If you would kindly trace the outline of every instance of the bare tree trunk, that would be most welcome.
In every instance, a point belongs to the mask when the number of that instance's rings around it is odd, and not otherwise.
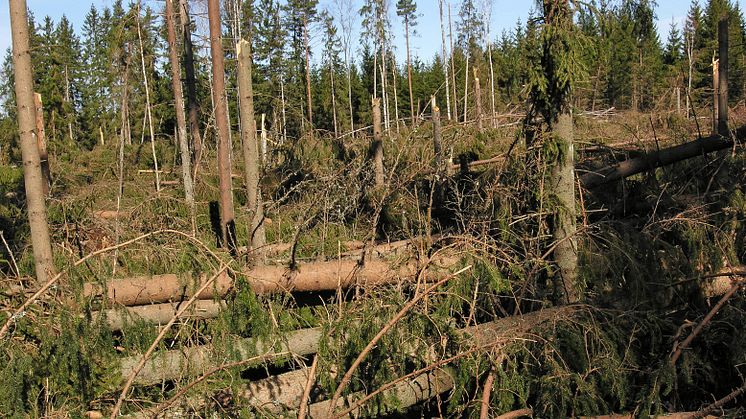
[[[373,128],[373,141],[371,145],[374,162],[375,180],[375,187],[382,187],[384,183],[383,149],[381,122],[381,98],[372,98]]]
[[[474,75],[475,97],[475,105],[477,128],[480,131],[482,131],[483,127],[482,102],[481,104],[481,89],[480,80],[477,74],[476,68],[474,68]]]
[[[196,84],[193,47],[191,35],[191,21],[189,15],[189,10],[187,0],[180,0],[180,20],[184,47],[183,56],[185,72],[186,91],[189,110],[189,121],[191,134],[193,142],[192,146],[194,167],[193,170],[193,177],[195,181],[201,160],[202,150],[202,141],[199,122],[199,105],[197,101]]]
[[[335,70],[333,63],[333,60],[330,59],[330,65],[329,65],[331,89],[331,98],[333,114],[333,125],[334,129],[335,139],[339,137],[338,121],[337,117],[336,96],[336,90],[334,74]]]
[[[54,267],[44,197],[43,179],[35,130],[35,114],[33,80],[33,72],[31,60],[27,8],[25,0],[10,0],[9,4],[12,33],[13,66],[14,70],[18,125],[23,164],[26,198],[37,283],[44,284],[54,275]]]
[[[262,112],[261,119],[261,148],[260,146],[261,161],[262,165],[266,164],[267,144],[267,132],[265,122],[266,115]]]
[[[174,95],[178,135],[178,141],[181,157],[182,176],[184,185],[185,198],[190,210],[193,234],[196,229],[195,201],[191,165],[191,158],[188,144],[186,124],[186,117],[184,108],[181,75],[181,66],[178,58],[172,0],[165,0],[165,15],[169,48],[169,54],[172,72],[172,87]]]
[[[488,40],[488,49],[490,72],[490,95],[491,103],[492,127],[495,128],[497,127],[496,106],[495,89],[494,76],[495,76],[493,63],[492,48],[492,44]]]
[[[400,133],[400,124],[399,126],[400,120],[398,110],[398,94],[397,71],[398,71],[396,63],[394,58],[392,55],[392,64],[391,68],[392,78],[392,89],[394,100],[394,117],[397,135]]]
[[[693,55],[693,34],[686,35],[686,48],[688,63],[688,78],[686,100],[686,118],[688,119],[690,115],[691,105],[692,82],[694,62]]]
[[[312,104],[311,82],[310,79],[310,55],[309,48],[308,27],[308,23],[307,16],[304,15],[303,18],[304,41],[306,61],[306,85],[307,93],[308,115],[309,124],[311,129],[313,129]]]
[[[713,53],[712,66],[712,81],[713,85],[712,106],[713,111],[712,114],[712,134],[714,135],[718,133],[719,97],[719,60],[715,59]]]
[[[259,249],[265,245],[265,237],[263,225],[264,216],[259,183],[260,179],[259,167],[260,161],[257,144],[254,111],[252,76],[252,56],[250,43],[242,39],[237,45],[239,93],[241,98],[240,116],[242,123],[242,131],[245,179],[247,191],[247,205],[252,214],[251,231],[251,245],[253,249]]]
[[[453,112],[454,118],[458,123],[459,117],[458,108],[457,106],[458,100],[456,82],[455,64],[454,51],[453,32],[452,28],[451,7],[450,3],[448,3],[449,36],[450,44],[450,55],[451,75],[452,79],[453,101]]]
[[[728,17],[725,15],[720,18],[718,26],[719,69],[718,82],[718,99],[719,103],[718,122],[717,132],[722,136],[729,136],[728,123],[728,95],[729,60],[728,51],[729,46],[728,33]]]
[[[230,140],[227,113],[227,102],[225,94],[225,80],[224,55],[222,41],[220,9],[219,0],[208,0],[208,11],[212,67],[212,77],[214,109],[218,138],[218,163],[220,198],[220,214],[221,232],[223,243],[233,254],[236,250],[235,221],[233,202],[231,173]]]
[[[449,66],[449,62],[447,53],[446,48],[446,41],[444,20],[443,11],[443,0],[439,0],[439,10],[441,31],[442,45],[442,62],[444,74],[445,82],[446,95],[447,109],[447,117],[450,122],[452,117],[451,112],[450,85],[449,71],[448,70]]]
[[[141,62],[146,101],[146,113],[149,129],[151,148],[154,164],[154,169],[156,185],[156,191],[159,192],[161,188],[160,183],[160,178],[159,169],[155,145],[154,129],[152,119],[150,96],[148,79],[147,74],[144,55],[141,26],[140,25],[140,2],[138,2],[137,9],[137,28]]]
[[[287,128],[286,107],[286,103],[284,87],[284,82],[281,75],[280,78],[281,97],[282,109],[282,126],[283,126],[282,130],[281,145],[287,140]]]
[[[431,96],[432,121],[433,137],[433,141],[435,162],[436,178],[446,173],[444,167],[442,151],[441,136],[441,131],[440,110],[436,103],[436,99],[435,96]]]
[[[43,190],[44,196],[49,196],[49,191],[51,178],[50,175],[50,169],[47,150],[44,123],[43,106],[41,94],[37,93],[34,93],[35,116],[37,148],[39,153],[43,184]]]
[[[416,125],[416,121],[414,109],[414,104],[412,84],[412,77],[411,58],[410,53],[409,30],[409,19],[406,17],[404,21],[405,25],[405,29],[407,61],[408,81],[410,104],[410,114],[412,126]]]
[[[467,52],[466,59],[465,77],[464,84],[464,93],[463,116],[463,121],[465,125],[468,120],[468,92],[469,74],[470,54]]]

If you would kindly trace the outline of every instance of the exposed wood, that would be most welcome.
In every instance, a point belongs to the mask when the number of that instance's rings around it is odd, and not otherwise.
[[[713,51],[712,66],[712,84],[713,88],[712,99],[712,109],[713,109],[711,121],[712,123],[712,135],[718,134],[719,106],[719,82],[720,78],[719,73],[719,60],[716,59]]]
[[[478,131],[483,131],[483,120],[482,101],[482,97],[480,80],[477,74],[477,70],[478,69],[474,68],[474,77],[475,99],[475,106],[477,127]]]
[[[43,106],[42,97],[40,93],[34,93],[35,116],[36,130],[36,137],[43,181],[43,191],[45,196],[49,196],[49,190],[51,183],[50,168],[49,164],[44,123]]]
[[[44,185],[39,152],[36,136],[36,120],[34,99],[33,76],[29,38],[27,7],[25,0],[9,0],[12,34],[12,50],[18,125],[22,158],[26,199],[37,283],[44,284],[54,276],[54,268],[45,202]]]
[[[605,167],[594,172],[589,172],[579,177],[583,187],[590,189],[637,174],[712,152],[729,148],[734,145],[733,139],[717,135],[713,135],[708,137],[700,138],[687,143],[647,153],[637,158],[627,160],[617,164]],[[746,138],[746,125],[735,130],[734,137],[738,142]]]
[[[179,0],[180,6],[180,11],[179,16],[183,42],[183,57],[185,72],[186,95],[189,109],[189,115],[190,133],[192,138],[193,164],[193,177],[196,182],[198,168],[201,162],[202,146],[202,141],[199,122],[199,105],[197,100],[193,45],[191,35],[191,22],[187,0]]]
[[[444,162],[442,150],[440,110],[436,103],[436,99],[435,96],[431,96],[432,120],[433,142],[435,161],[434,163],[436,174],[442,175],[448,172],[444,169]]]
[[[222,41],[222,31],[219,0],[208,0],[208,8],[211,56],[212,60],[212,80],[214,108],[218,138],[218,168],[219,176],[221,244],[235,254],[235,220],[233,202],[231,174],[231,147],[227,111],[227,101],[225,91],[225,78],[224,55]]]

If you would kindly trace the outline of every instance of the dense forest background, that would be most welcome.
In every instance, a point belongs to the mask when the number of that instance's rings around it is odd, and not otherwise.
[[[482,80],[482,102],[488,115],[520,108],[527,99],[526,85],[536,72],[534,57],[540,54],[536,22],[533,16],[496,36],[489,36],[477,1],[466,0],[449,23],[448,8],[444,9],[444,54],[412,61],[412,103],[409,95],[406,63],[396,62],[390,38],[394,32],[404,32],[404,17],[415,31],[418,4],[403,0],[395,7],[387,2],[368,1],[359,12],[349,5],[346,14],[318,9],[317,1],[261,2],[224,2],[224,29],[231,128],[238,130],[235,55],[235,40],[242,37],[252,40],[256,115],[265,114],[266,126],[274,140],[299,139],[308,123],[303,17],[308,15],[309,29],[319,47],[312,49],[310,80],[313,128],[339,135],[371,123],[370,96],[386,94],[389,109],[384,115],[386,127],[410,116],[411,105],[417,114],[425,112],[430,96],[434,94],[453,120],[474,119],[474,86],[466,78],[477,74]],[[146,138],[144,76],[150,79],[156,136],[172,138],[175,124],[172,92],[163,21],[157,11],[118,1],[102,11],[92,6],[79,32],[63,17],[59,22],[30,15],[35,85],[44,100],[44,117],[50,142],[74,148],[91,149],[95,144],[112,140],[121,128],[119,95],[124,65],[131,64],[128,141]],[[665,40],[660,38],[655,26],[655,2],[642,0],[594,1],[582,4],[577,15],[579,53],[573,58],[584,71],[573,98],[576,108],[591,111],[608,109],[663,112],[678,109],[687,114],[711,101],[713,53],[716,49],[717,17],[727,10],[730,17],[730,102],[741,103],[746,93],[746,30],[741,9],[728,0],[692,1],[683,29],[672,23]],[[2,104],[0,137],[2,163],[18,162],[12,68],[8,50],[0,75]],[[197,95],[202,108],[210,108],[209,65],[204,42],[195,37]],[[364,19],[361,40],[351,33],[351,15]],[[210,112],[201,113],[203,130],[212,128]],[[447,99],[445,77],[451,71],[450,80],[456,80]],[[202,19],[199,2],[194,2],[194,20]],[[144,54],[145,72],[141,71],[140,44]],[[141,26],[142,45],[138,39],[137,24]],[[386,79],[375,78],[385,68]]]

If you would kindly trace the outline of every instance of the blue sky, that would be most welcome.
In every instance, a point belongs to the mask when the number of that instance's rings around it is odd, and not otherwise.
[[[441,47],[440,25],[438,9],[438,0],[417,0],[419,16],[417,28],[418,35],[411,40],[413,56],[417,56],[427,62]],[[111,5],[113,0],[27,0],[28,8],[31,9],[39,22],[47,14],[56,21],[64,14],[70,19],[78,33],[85,15],[93,3],[98,8]],[[531,0],[492,0],[492,12],[490,18],[491,39],[498,37],[504,29],[511,30],[519,19],[525,22],[535,2]],[[656,12],[658,20],[658,29],[664,42],[672,20],[679,24],[685,19],[691,0],[659,0]],[[0,6],[0,51],[5,51],[11,44],[9,19],[7,3],[3,2],[3,6]],[[401,63],[404,56],[403,28],[394,10],[392,10],[393,29],[396,37],[397,55]],[[337,14],[339,0],[320,0],[319,7],[328,9],[333,15]],[[461,0],[450,0],[453,18],[454,30]],[[163,6],[163,1],[144,0],[142,1],[159,11]],[[355,10],[359,9],[360,0],[348,0],[353,2]],[[196,7],[205,0],[192,0]],[[353,47],[360,44],[353,34]],[[389,0],[394,8],[396,0]],[[488,0],[481,2],[476,3],[487,4]],[[359,15],[355,13],[356,19],[359,20]]]

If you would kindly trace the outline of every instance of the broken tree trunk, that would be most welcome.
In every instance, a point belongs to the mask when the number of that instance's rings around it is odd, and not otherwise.
[[[294,271],[282,266],[260,266],[244,273],[254,292],[261,294],[281,292],[317,292],[353,286],[371,286],[387,284],[403,279],[416,277],[422,268],[415,260],[392,269],[388,261],[378,260],[369,260],[362,266],[355,260],[308,263]],[[191,296],[191,292],[199,287],[207,278],[201,275],[196,278],[186,275],[182,278],[174,274],[165,274],[112,280],[104,287],[98,284],[84,284],[83,295],[87,297],[105,299],[108,304],[131,306],[146,304],[178,301]],[[208,299],[224,297],[232,288],[233,280],[225,272],[214,280],[213,286],[200,293],[199,299]],[[441,278],[449,273],[445,269],[456,263],[457,259],[451,256],[444,256],[431,261],[426,275],[430,278]]]
[[[632,159],[585,174],[580,177],[580,181],[585,188],[590,189],[637,174],[712,152],[726,149],[733,146],[733,139],[717,135],[713,135],[708,137],[700,138],[684,144],[647,153],[637,158]],[[741,141],[746,138],[746,125],[735,130],[735,140]]]
[[[376,97],[372,98],[373,116],[373,141],[371,145],[371,154],[373,158],[375,177],[375,186],[379,187],[383,186],[384,182],[383,150],[383,146],[381,128],[381,99]]]
[[[252,75],[252,55],[250,42],[242,39],[236,46],[238,58],[238,74],[240,101],[240,113],[243,149],[245,179],[247,194],[247,206],[252,214],[250,238],[252,249],[260,248],[266,244],[263,224],[264,214],[259,185],[260,177],[259,169],[260,159],[256,134],[256,124],[254,116],[254,109]]]
[[[46,141],[44,122],[42,97],[40,93],[34,93],[36,133],[37,144],[40,160],[41,169],[43,181],[43,191],[45,196],[48,196],[51,182],[50,171]]]
[[[481,91],[481,87],[480,80],[478,76],[476,66],[474,69],[474,75],[475,97],[475,103],[477,130],[481,132],[483,129],[483,116],[482,112]]]
[[[448,172],[444,169],[441,138],[441,131],[440,110],[436,103],[436,99],[435,96],[431,96],[432,119],[433,139],[435,162],[435,167],[436,175],[443,175]]]
[[[717,131],[721,136],[728,137],[728,87],[729,67],[728,46],[729,48],[728,31],[728,18],[726,14],[719,19],[718,30],[719,63],[718,84],[718,108]]]

